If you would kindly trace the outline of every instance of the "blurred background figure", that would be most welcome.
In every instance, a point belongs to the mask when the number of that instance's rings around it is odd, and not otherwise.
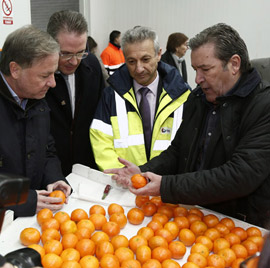
[[[187,83],[187,74],[186,63],[184,59],[184,56],[188,48],[188,38],[185,34],[177,32],[178,33],[173,33],[169,35],[166,47],[166,52],[162,55],[161,59],[162,61],[171,65],[177,68],[182,76],[185,82]]]
[[[90,52],[94,55],[96,56],[100,63],[104,80],[106,88],[109,85],[107,81],[107,80],[109,77],[109,75],[106,69],[105,68],[103,63],[100,57],[100,53],[99,50],[98,45],[94,39],[90,36],[88,36],[87,40],[87,44],[89,51]]]
[[[124,57],[123,52],[120,45],[121,43],[121,32],[116,30],[115,30],[110,33],[108,46],[106,47],[100,55],[104,65],[107,70],[109,75],[112,75],[114,71],[120,67],[125,61]]]

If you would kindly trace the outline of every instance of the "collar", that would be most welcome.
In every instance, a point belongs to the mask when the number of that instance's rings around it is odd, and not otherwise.
[[[116,44],[112,42],[108,42],[119,49],[121,48],[121,46]]]
[[[154,81],[150,84],[146,86],[140,85],[140,84],[136,82],[137,81],[133,79],[134,90],[137,95],[139,89],[143,87],[145,87],[149,88],[150,91],[155,95],[157,94],[158,86],[159,78],[159,74],[157,71],[157,75]]]

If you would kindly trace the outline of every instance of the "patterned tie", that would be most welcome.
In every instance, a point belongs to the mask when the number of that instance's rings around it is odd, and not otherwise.
[[[145,145],[147,157],[148,160],[150,155],[151,135],[151,119],[150,108],[149,103],[146,96],[150,90],[146,87],[142,87],[144,88],[140,88],[139,91],[141,95],[141,100],[139,105],[139,109],[142,117],[143,128],[144,132]]]

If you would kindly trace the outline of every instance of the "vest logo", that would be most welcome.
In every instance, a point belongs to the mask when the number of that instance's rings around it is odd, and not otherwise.
[[[170,134],[171,132],[171,128],[166,127],[162,127],[161,130],[161,134]]]

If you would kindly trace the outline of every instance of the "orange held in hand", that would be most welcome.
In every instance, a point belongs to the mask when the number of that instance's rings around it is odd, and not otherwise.
[[[145,177],[144,177],[140,174],[136,174],[131,177],[132,186],[136,189],[138,189],[144,187],[147,183],[147,181]]]
[[[59,190],[55,190],[48,195],[51,197],[61,198],[62,200],[63,201],[56,204],[64,204],[64,203],[66,199],[66,197],[63,191]]]

